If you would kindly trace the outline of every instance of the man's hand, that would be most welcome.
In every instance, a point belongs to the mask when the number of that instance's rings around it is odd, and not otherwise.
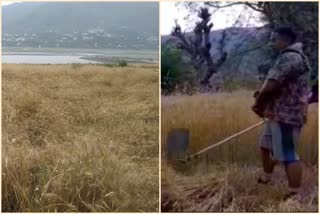
[[[273,79],[267,79],[264,84],[260,90],[255,92],[254,94],[255,102],[253,106],[250,108],[260,117],[264,117],[264,112],[266,107],[279,95],[280,91],[280,86],[279,82]]]
[[[255,91],[253,95],[254,98],[257,98],[259,96],[260,92],[259,90],[257,91]]]
[[[263,117],[263,111],[259,105],[258,107],[258,103],[257,100],[260,94],[260,90],[258,90],[254,92],[253,96],[255,99],[255,101],[252,107],[251,106],[252,111],[258,115],[259,117]]]
[[[264,113],[263,109],[260,108],[262,107],[260,107],[255,103],[251,108],[253,112],[255,112],[259,117],[263,118],[264,117]]]

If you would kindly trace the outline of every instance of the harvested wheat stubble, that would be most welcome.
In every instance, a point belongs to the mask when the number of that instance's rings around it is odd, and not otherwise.
[[[214,172],[214,170],[209,174],[200,174],[192,176],[186,176],[179,174],[175,174],[175,181],[170,183],[164,183],[162,186],[162,197],[161,208],[163,212],[254,212],[273,211],[290,212],[296,211],[313,212],[317,211],[318,186],[317,179],[318,169],[309,165],[304,164],[303,191],[299,201],[290,199],[286,201],[282,200],[282,196],[286,193],[286,189],[287,183],[283,168],[278,165],[273,175],[273,181],[271,185],[265,185],[257,184],[255,180],[256,176],[259,171],[258,167],[241,167],[229,166],[224,175],[219,172]]]

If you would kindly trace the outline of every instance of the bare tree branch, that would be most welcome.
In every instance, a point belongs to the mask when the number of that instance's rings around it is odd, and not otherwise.
[[[209,86],[209,80],[212,75],[218,71],[218,67],[226,60],[227,55],[225,52],[221,53],[221,56],[218,62],[214,62],[210,52],[211,48],[210,34],[213,24],[209,23],[211,18],[211,14],[209,12],[208,8],[201,8],[198,12],[198,16],[200,19],[200,21],[196,23],[196,25],[193,31],[193,37],[181,33],[181,28],[177,22],[171,34],[179,39],[178,48],[185,50],[189,55],[191,59],[193,65],[196,69],[205,70],[205,75],[200,82],[202,86]],[[224,40],[225,36],[221,39]],[[218,49],[222,50],[223,48]],[[224,42],[221,43],[224,44]]]
[[[250,2],[244,2],[244,6],[245,5],[256,11],[264,14],[264,10],[262,9],[260,8],[262,8],[261,5],[252,3]]]
[[[213,7],[219,9],[225,8],[236,5],[241,5],[245,3],[241,2],[236,2],[223,5],[220,5],[220,2],[205,2],[203,3],[207,6]]]
[[[221,2],[205,2],[204,4],[208,6],[213,7],[219,9],[225,8],[237,5],[243,5],[247,6],[256,11],[263,13],[265,11],[261,8],[263,8],[263,4],[250,2],[235,2],[227,4],[221,5]]]

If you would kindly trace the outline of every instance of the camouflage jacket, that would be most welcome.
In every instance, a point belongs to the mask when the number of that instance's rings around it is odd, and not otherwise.
[[[277,121],[301,127],[305,123],[307,118],[308,96],[308,84],[309,74],[311,69],[310,64],[307,58],[303,53],[301,43],[296,43],[283,50],[275,61],[268,73],[266,80],[271,79],[277,80],[281,86],[281,94],[272,101],[266,108],[265,113],[265,117]]]

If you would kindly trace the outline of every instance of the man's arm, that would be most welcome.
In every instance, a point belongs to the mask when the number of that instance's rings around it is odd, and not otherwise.
[[[308,102],[310,104],[319,102],[318,101],[318,83],[314,84],[311,88],[310,95]]]
[[[259,93],[254,94],[256,99],[254,104],[251,109],[256,113],[262,118],[265,109],[267,105],[277,97],[281,92],[281,88],[285,81],[297,75],[294,68],[299,67],[302,62],[301,56],[296,53],[285,53],[280,55],[268,73],[267,77]]]
[[[255,99],[256,97],[254,105],[252,107],[253,111],[257,113],[258,115],[262,117],[266,106],[267,106],[267,104],[271,102],[274,98],[280,94],[280,90],[281,90],[280,84],[277,80],[273,79],[268,79],[263,86],[260,91],[256,94]]]

